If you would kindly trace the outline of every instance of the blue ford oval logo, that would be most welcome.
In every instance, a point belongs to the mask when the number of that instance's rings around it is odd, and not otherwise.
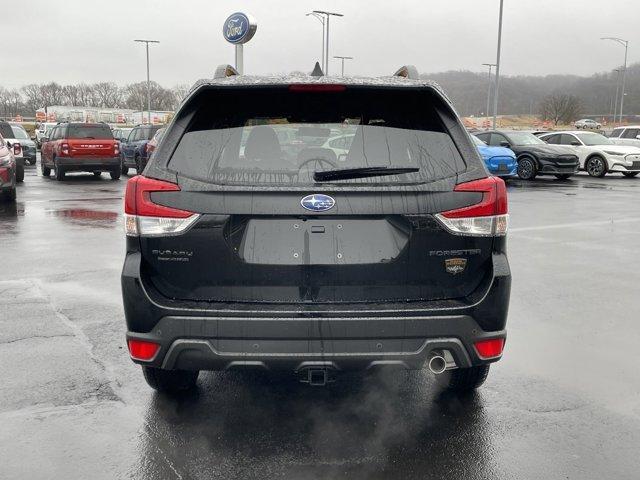
[[[326,211],[332,208],[335,204],[335,200],[330,196],[322,194],[314,194],[303,197],[300,203],[303,208],[310,211],[319,212]]]
[[[223,37],[229,42],[235,44],[240,44],[248,42],[253,36],[257,27],[256,23],[248,15],[238,12],[229,16],[225,21],[223,27]]]

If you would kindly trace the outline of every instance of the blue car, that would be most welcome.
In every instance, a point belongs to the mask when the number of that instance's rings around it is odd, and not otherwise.
[[[517,175],[517,164],[516,157],[513,151],[505,147],[493,146],[489,146],[478,138],[472,135],[472,138],[478,149],[484,161],[486,167],[490,174],[500,177],[511,177]]]
[[[148,158],[148,144],[155,134],[163,125],[145,125],[147,124],[134,127],[129,134],[126,141],[121,142],[122,174],[126,175],[130,168],[135,168],[137,175],[141,173],[146,165]]]

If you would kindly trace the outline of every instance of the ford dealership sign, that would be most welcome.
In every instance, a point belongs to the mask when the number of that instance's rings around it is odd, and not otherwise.
[[[243,44],[249,41],[254,35],[257,28],[257,24],[253,18],[243,13],[238,12],[229,16],[224,23],[223,28],[223,37],[229,42],[233,44]]]

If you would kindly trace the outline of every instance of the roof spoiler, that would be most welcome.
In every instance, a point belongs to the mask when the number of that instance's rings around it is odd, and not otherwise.
[[[417,70],[415,66],[411,65],[404,65],[394,73],[394,76],[404,77],[410,79],[415,80],[419,80],[419,75]]]
[[[226,78],[232,76],[236,76],[240,75],[236,69],[230,65],[226,64],[222,64],[217,67],[214,74],[214,78],[217,79]]]

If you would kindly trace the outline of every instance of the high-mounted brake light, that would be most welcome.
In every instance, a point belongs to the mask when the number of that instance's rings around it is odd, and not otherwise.
[[[293,84],[289,86],[289,91],[294,92],[342,92],[346,90],[346,86],[338,84]]]
[[[13,144],[13,151],[14,155],[20,155],[22,150],[21,144],[16,142],[16,143]]]
[[[151,192],[181,191],[179,186],[173,183],[150,178],[139,175],[130,179],[127,183],[125,198],[125,231],[128,236],[161,236],[178,235],[183,233],[196,222],[200,215],[192,212],[154,203],[151,198]]]
[[[483,194],[480,203],[436,214],[436,218],[452,233],[460,235],[477,236],[501,236],[506,234],[508,227],[508,209],[506,187],[502,179],[495,177],[490,177],[482,179],[459,184],[454,188],[454,192],[477,192]]]
[[[129,339],[127,342],[131,358],[136,360],[145,361],[150,361],[154,359],[156,355],[160,348],[160,345],[156,343],[142,340]]]
[[[492,339],[479,341],[474,344],[476,351],[481,359],[489,359],[496,358],[501,356],[504,348],[505,340],[504,338],[496,338]]]

